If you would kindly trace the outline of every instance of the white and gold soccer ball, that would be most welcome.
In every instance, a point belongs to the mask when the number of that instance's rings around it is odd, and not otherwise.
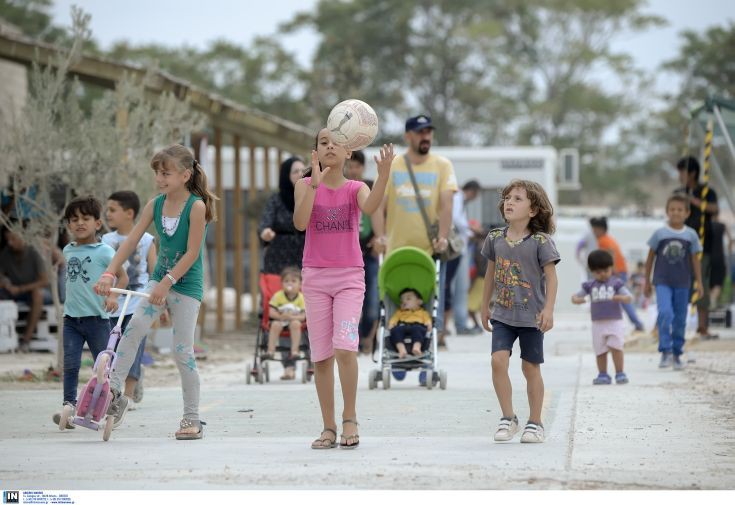
[[[366,148],[374,141],[378,131],[378,118],[372,107],[363,101],[355,99],[348,99],[336,105],[330,113],[327,122],[327,127],[335,143],[342,146],[348,150],[358,150]]]

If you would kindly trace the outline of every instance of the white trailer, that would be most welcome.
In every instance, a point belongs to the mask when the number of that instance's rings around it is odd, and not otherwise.
[[[497,207],[500,190],[513,179],[528,179],[539,183],[544,187],[553,205],[558,205],[558,180],[563,180],[566,187],[572,187],[578,178],[578,171],[576,165],[576,150],[567,150],[563,153],[564,169],[558,178],[560,167],[560,155],[554,147],[499,147],[479,148],[457,147],[432,147],[430,152],[447,158],[452,162],[460,187],[469,180],[476,179],[482,187],[481,197],[468,204],[468,216],[486,226],[503,223]],[[376,169],[373,157],[379,150],[373,147],[365,151],[367,168],[366,175],[370,179],[376,177]],[[397,147],[398,156],[406,152],[406,147]]]

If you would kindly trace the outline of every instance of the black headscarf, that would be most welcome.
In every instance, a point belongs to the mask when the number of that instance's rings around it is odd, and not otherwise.
[[[303,161],[300,157],[294,156],[283,161],[280,167],[279,190],[281,200],[289,211],[294,212],[295,205],[294,194],[294,186],[290,179],[290,173],[294,162],[298,161],[303,163]]]

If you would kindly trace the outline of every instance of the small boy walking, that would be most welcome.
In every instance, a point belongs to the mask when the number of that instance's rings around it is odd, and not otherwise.
[[[667,225],[655,231],[648,242],[650,248],[646,263],[644,296],[651,296],[655,285],[658,313],[659,351],[662,355],[658,368],[667,368],[673,366],[673,370],[683,370],[684,365],[680,357],[684,348],[687,310],[690,294],[691,278],[693,273],[695,279],[697,292],[700,297],[704,296],[700,262],[698,255],[702,250],[697,233],[685,224],[690,212],[687,195],[677,193],[669,197],[666,205]]]
[[[595,250],[588,255],[588,267],[594,279],[583,283],[580,291],[572,296],[572,303],[581,304],[585,302],[586,296],[590,296],[592,325],[593,347],[597,359],[598,375],[592,382],[596,385],[608,385],[612,383],[612,379],[607,372],[608,352],[611,353],[616,372],[615,378],[616,384],[625,384],[629,381],[623,369],[624,363],[623,353],[625,328],[622,316],[622,304],[632,302],[632,296],[621,278],[613,275],[614,258],[610,253],[604,250]]]

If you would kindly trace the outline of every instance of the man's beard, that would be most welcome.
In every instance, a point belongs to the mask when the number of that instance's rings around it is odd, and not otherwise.
[[[419,144],[417,152],[421,155],[426,155],[429,151],[431,146],[430,142],[424,141],[423,141],[419,143]]]

